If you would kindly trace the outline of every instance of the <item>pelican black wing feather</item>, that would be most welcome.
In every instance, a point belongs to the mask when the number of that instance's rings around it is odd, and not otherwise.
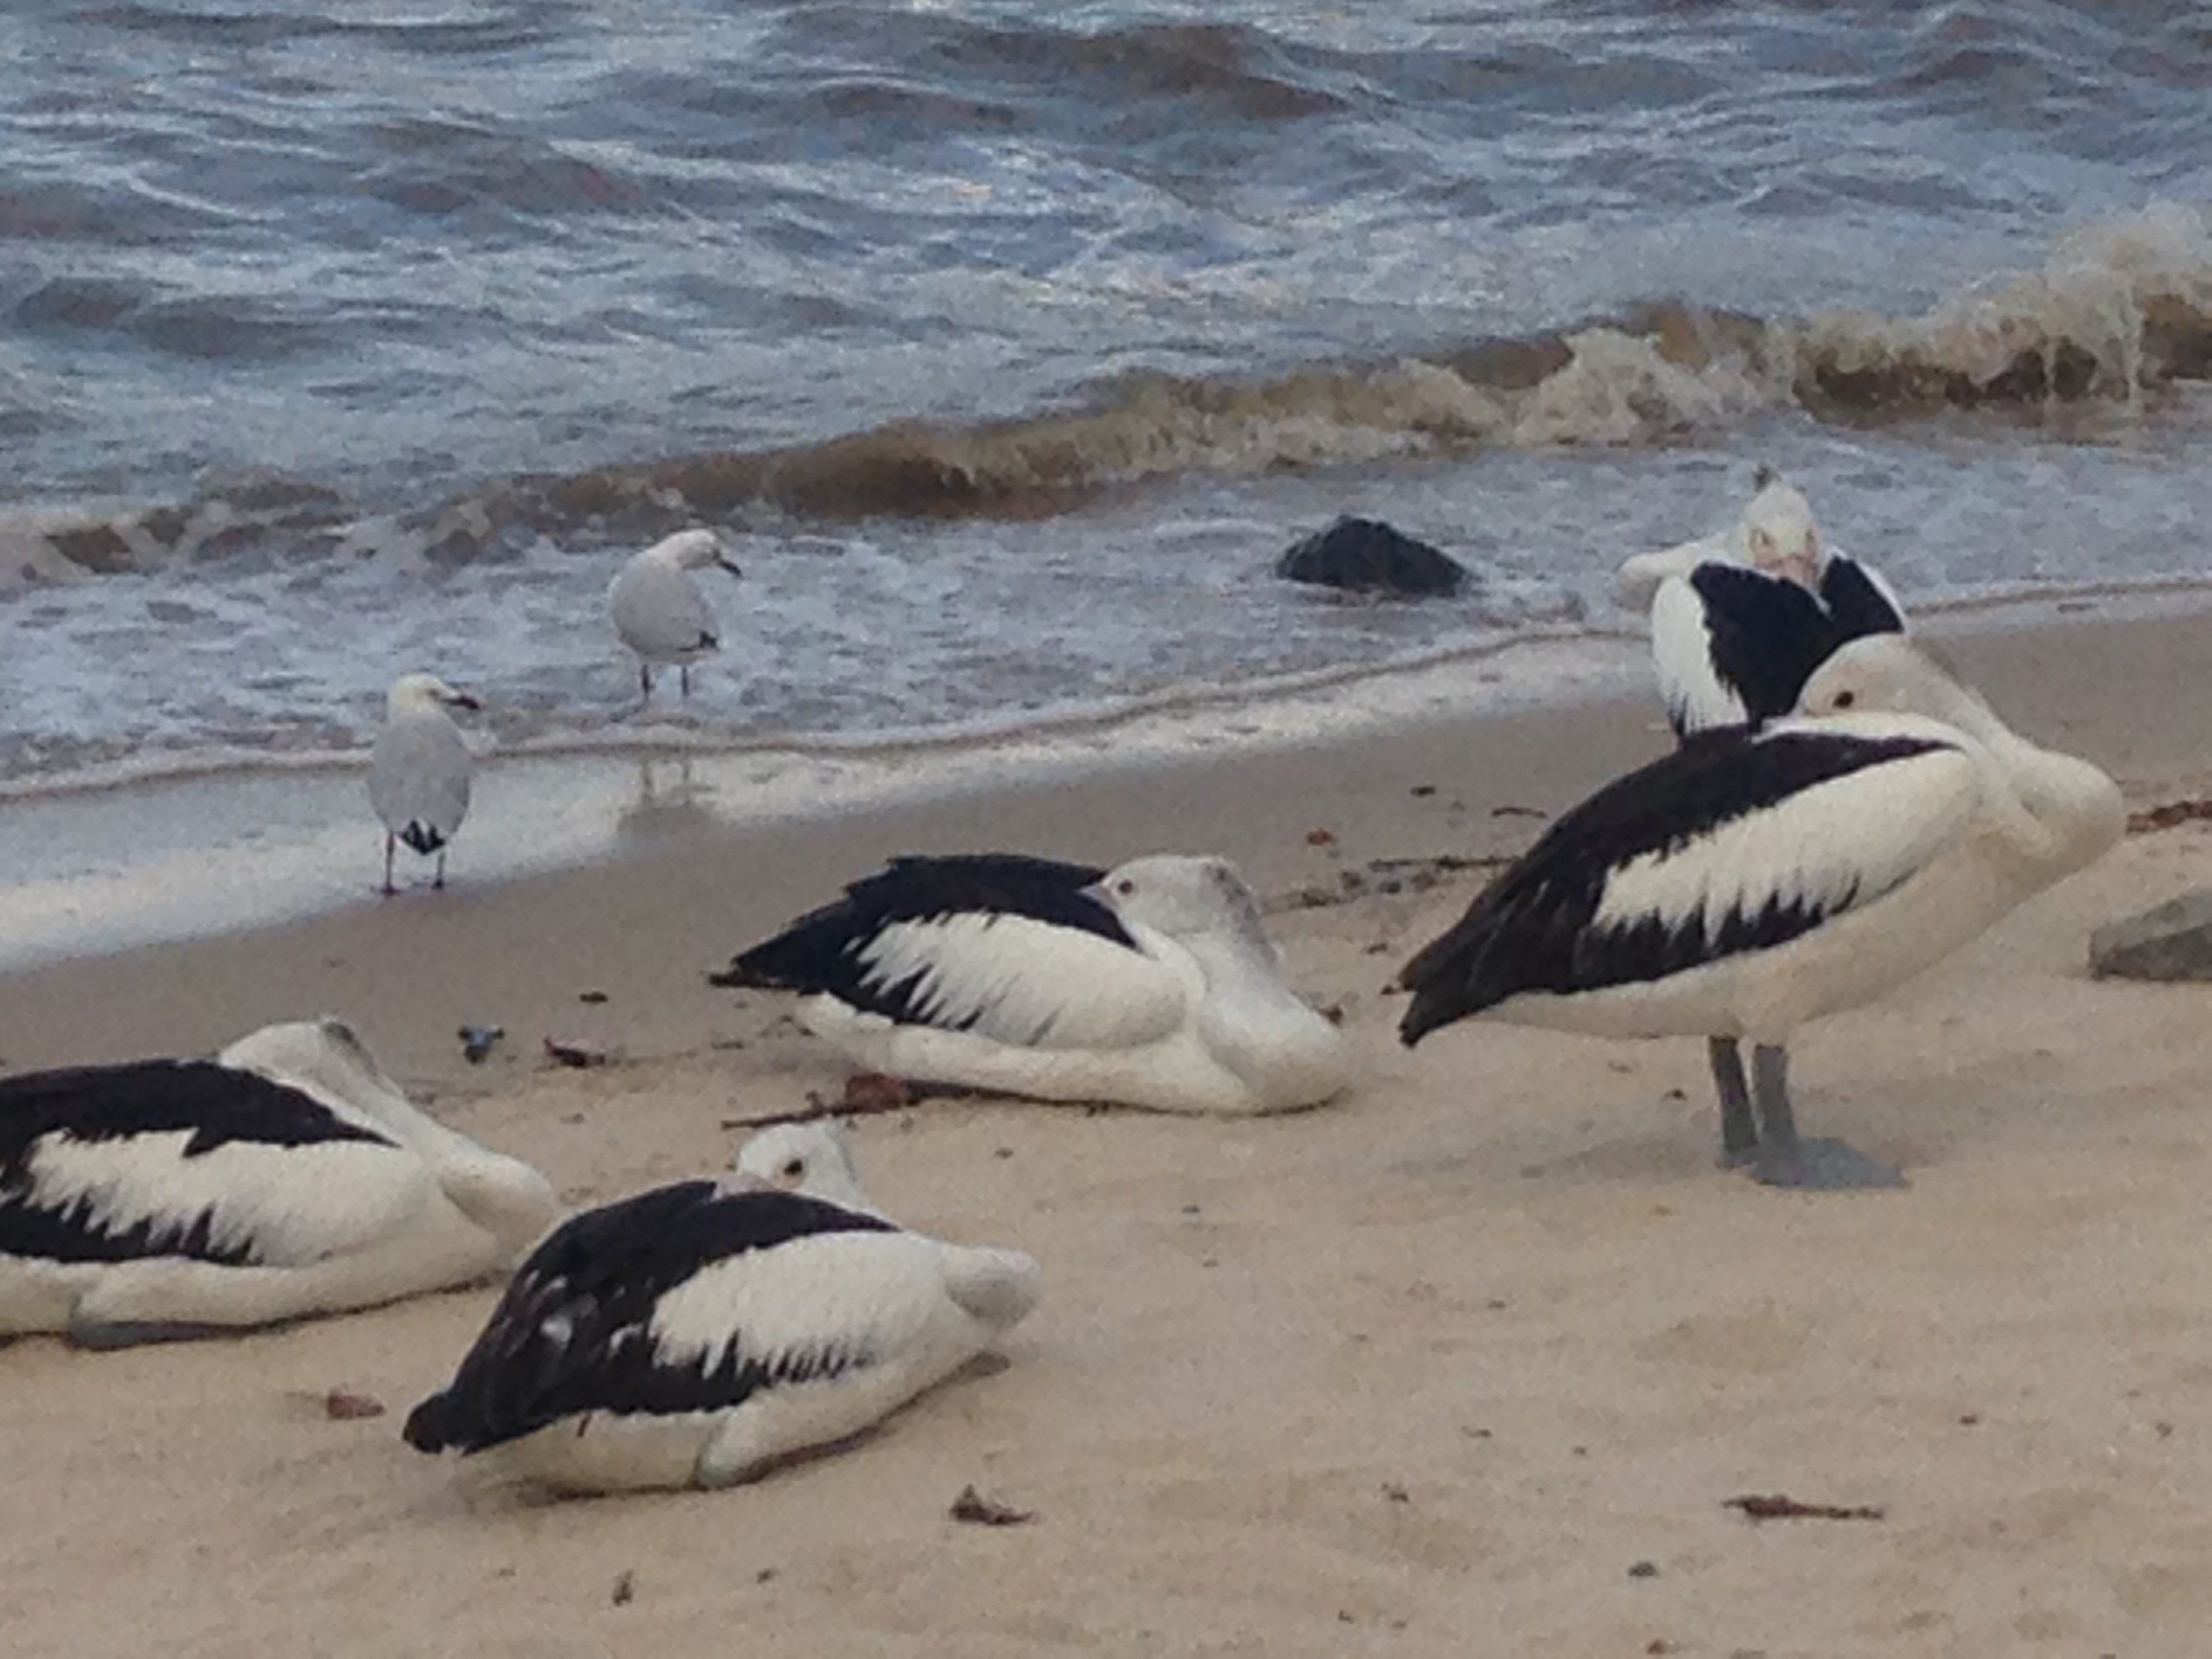
[[[884,869],[848,886],[842,898],[801,916],[778,935],[738,955],[726,971],[708,975],[714,985],[831,994],[854,1007],[898,1019],[912,1018],[911,985],[872,982],[861,953],[883,930],[897,923],[929,921],[958,915],[1015,915],[1091,933],[1115,944],[1134,949],[1134,943],[1109,908],[1085,891],[1107,874],[1097,867],[1016,854],[897,857]]]
[[[1627,927],[1598,927],[1595,921],[1612,872],[1640,858],[1676,851],[1692,839],[1824,782],[1946,746],[1934,741],[1807,731],[1755,732],[1736,726],[1691,736],[1679,750],[1610,784],[1559,818],[1534,848],[1479,895],[1460,922],[1409,960],[1398,980],[1414,997],[1400,1024],[1401,1039],[1410,1046],[1431,1030],[1525,993],[1571,994],[1657,979],[1704,962],[1783,944],[1812,929],[1829,912],[1808,899],[1773,899],[1755,910],[1734,912],[1714,936],[1700,923],[1649,918]]]
[[[82,1193],[52,1203],[41,1202],[33,1166],[39,1144],[54,1137],[82,1142],[109,1142],[144,1135],[186,1132],[182,1157],[201,1158],[234,1141],[292,1147],[338,1140],[391,1145],[386,1137],[343,1119],[307,1094],[250,1073],[207,1060],[164,1059],[40,1072],[0,1079],[0,1254],[52,1261],[127,1261],[155,1255],[179,1255],[235,1265],[252,1260],[250,1246],[217,1246],[210,1237],[213,1213],[149,1218],[122,1228],[97,1224]]]
[[[835,1373],[864,1357],[836,1353],[765,1354],[746,1352],[743,1332],[733,1331],[727,1344],[689,1356],[670,1355],[657,1345],[651,1326],[659,1298],[720,1260],[819,1233],[898,1231],[891,1223],[800,1194],[763,1191],[728,1192],[711,1181],[691,1181],[662,1188],[573,1217],[549,1236],[521,1266],[447,1388],[419,1403],[405,1421],[404,1437],[417,1449],[476,1451],[520,1437],[568,1416],[587,1412],[663,1413],[727,1408],[766,1385]]]

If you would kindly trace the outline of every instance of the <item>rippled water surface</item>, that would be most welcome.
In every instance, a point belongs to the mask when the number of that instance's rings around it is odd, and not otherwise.
[[[18,790],[222,754],[356,749],[393,673],[427,665],[488,695],[498,740],[542,746],[653,738],[604,617],[604,586],[626,552],[687,522],[728,526],[746,577],[714,588],[728,649],[694,675],[693,741],[753,743],[983,725],[1449,650],[1526,632],[1621,628],[1607,580],[1620,557],[1724,522],[1765,460],[1804,485],[1838,543],[1879,560],[1911,602],[2195,576],[2212,507],[2212,13],[2183,4],[1963,4],[757,5],[437,0],[85,5],[30,0],[0,16],[0,777]],[[1430,607],[1345,605],[1284,586],[1268,564],[1287,543],[1342,512],[1378,514],[1454,552],[1480,577],[1468,599]]]

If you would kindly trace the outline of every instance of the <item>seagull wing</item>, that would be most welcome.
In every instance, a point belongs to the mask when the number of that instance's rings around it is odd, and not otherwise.
[[[473,759],[457,728],[442,714],[434,712],[404,717],[386,725],[373,750],[369,782],[370,804],[386,829],[427,854],[453,836],[465,819],[470,802]]]

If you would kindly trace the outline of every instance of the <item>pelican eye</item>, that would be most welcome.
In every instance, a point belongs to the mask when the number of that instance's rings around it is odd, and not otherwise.
[[[1133,895],[1136,889],[1136,884],[1132,878],[1124,878],[1117,882],[1115,886],[1115,890],[1119,896],[1126,896]]]
[[[1850,708],[1856,704],[1856,696],[1855,692],[1847,690],[1839,692],[1835,696],[1833,706],[1838,708]]]
[[[785,1163],[780,1172],[783,1178],[794,1182],[802,1178],[806,1171],[804,1159],[794,1157]]]

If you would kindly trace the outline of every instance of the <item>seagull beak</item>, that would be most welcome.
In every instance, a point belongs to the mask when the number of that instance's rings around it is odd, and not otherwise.
[[[718,567],[733,577],[741,577],[743,574],[738,565],[733,561],[726,557],[717,559],[715,562]]]
[[[452,692],[444,698],[449,706],[471,711],[479,711],[483,707],[481,701],[472,694],[457,690]]]

